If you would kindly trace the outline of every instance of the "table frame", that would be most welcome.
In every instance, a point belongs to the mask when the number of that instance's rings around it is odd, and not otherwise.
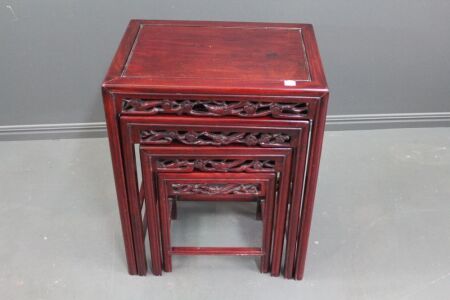
[[[266,273],[269,269],[272,237],[272,229],[275,203],[276,183],[276,173],[201,173],[195,172],[193,173],[160,173],[157,175],[158,187],[158,199],[161,227],[161,231],[164,267],[164,271],[171,272],[172,270],[171,255],[227,255],[250,256],[261,256],[260,269],[261,273]],[[262,205],[262,220],[263,224],[262,237],[263,235],[261,248],[249,247],[171,247],[170,228],[171,212],[168,203],[170,197],[184,196],[189,196],[189,201],[256,201]],[[220,184],[223,190],[219,189],[213,190],[209,187]],[[181,185],[178,191],[174,191],[173,186]]]

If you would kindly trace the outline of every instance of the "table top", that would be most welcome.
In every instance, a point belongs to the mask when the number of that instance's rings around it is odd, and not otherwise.
[[[208,92],[237,94],[244,93],[295,93],[299,92],[322,93],[327,92],[327,86],[312,26],[308,24],[221,22],[193,21],[165,21],[131,20],[122,40],[103,84],[104,88],[123,91],[132,90],[171,92]]]

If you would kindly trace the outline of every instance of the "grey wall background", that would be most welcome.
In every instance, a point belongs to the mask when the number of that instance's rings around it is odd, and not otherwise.
[[[290,22],[306,22],[314,24],[332,95],[329,111],[331,120],[344,123],[352,119],[376,121],[380,114],[395,114],[383,117],[395,121],[400,118],[450,120],[450,8],[450,0],[379,0],[371,1],[349,0],[296,0],[282,1],[252,0],[248,1],[238,0],[217,1],[211,0],[142,0],[138,1],[88,0],[0,0],[0,123],[4,132],[13,125],[104,122],[101,101],[100,84],[129,19],[134,18],[161,19],[183,19]]]

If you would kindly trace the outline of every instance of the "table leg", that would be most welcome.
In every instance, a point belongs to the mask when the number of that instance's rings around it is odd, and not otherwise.
[[[106,120],[108,134],[111,154],[114,177],[120,216],[123,237],[128,269],[129,274],[134,275],[138,274],[135,255],[131,221],[129,213],[128,198],[127,199],[125,176],[120,138],[119,127],[117,120],[113,96],[109,93],[103,90],[103,96]]]

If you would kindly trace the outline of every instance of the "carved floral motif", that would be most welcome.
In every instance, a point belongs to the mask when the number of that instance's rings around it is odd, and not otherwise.
[[[270,146],[288,146],[291,138],[289,135],[280,133],[261,133],[231,132],[227,133],[202,131],[203,132],[189,131],[150,130],[144,130],[140,132],[141,141],[150,144],[170,144],[175,141],[185,144],[192,145],[213,145],[218,146],[236,144],[244,144],[248,146],[255,146],[257,145],[265,147]]]
[[[157,166],[160,171],[168,170],[173,171],[185,171],[189,172],[193,171],[216,172],[275,172],[275,162],[272,160],[228,160],[190,159],[161,159],[157,161]]]
[[[201,116],[227,116],[250,117],[259,117],[270,116],[274,118],[304,118],[308,113],[308,103],[284,103],[270,102],[248,101],[193,100],[170,100],[172,99],[157,100],[134,98],[132,99],[123,99],[122,106],[122,111],[127,112],[143,112],[154,115],[157,114],[196,115]]]
[[[245,194],[249,194],[254,195],[260,193],[260,184],[240,184],[236,183],[224,184],[198,184],[184,183],[182,184],[171,184],[172,193],[177,195],[184,194],[214,195]]]

